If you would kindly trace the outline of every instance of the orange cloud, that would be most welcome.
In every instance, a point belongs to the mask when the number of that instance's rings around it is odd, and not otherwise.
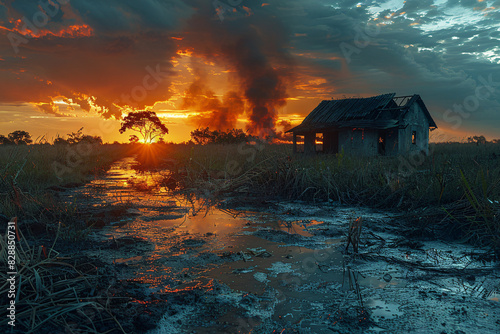
[[[156,102],[166,100],[171,96],[170,79],[173,75],[173,66],[171,61],[177,57],[177,46],[165,34],[142,34],[118,36],[95,36],[92,29],[85,25],[67,27],[57,32],[39,32],[37,37],[31,38],[24,44],[19,45],[19,55],[14,53],[8,39],[3,37],[0,30],[0,51],[8,61],[0,62],[0,101],[5,103],[30,102],[51,104],[55,97],[62,96],[80,103],[84,110],[89,110],[89,101],[106,117],[121,117],[120,109],[127,107],[137,109],[153,106]]]
[[[12,29],[5,28],[7,27],[0,26],[1,29],[16,33],[22,36],[30,38],[38,38],[46,36],[63,37],[68,38],[72,38],[84,36],[90,36],[94,35],[94,31],[91,27],[86,24],[77,25],[77,24],[66,27],[62,27],[57,31],[52,31],[48,29],[39,29],[35,27],[30,28],[21,19],[15,20],[10,19],[14,26]],[[35,32],[32,28],[36,28]]]

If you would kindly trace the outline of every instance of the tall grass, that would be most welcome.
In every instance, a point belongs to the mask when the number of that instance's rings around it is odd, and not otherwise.
[[[430,156],[408,157],[358,157],[345,154],[304,156],[292,154],[291,145],[268,145],[261,147],[257,146],[219,145],[195,146],[176,156],[185,170],[187,187],[210,189],[224,184],[227,192],[234,188],[247,189],[248,193],[280,198],[324,201],[338,201],[342,203],[372,205],[388,208],[396,207],[410,209],[430,205],[439,205],[453,202],[463,198],[464,194],[461,171],[468,180],[476,180],[478,173],[483,173],[484,177],[483,183],[488,184],[487,195],[491,200],[499,200],[500,190],[500,144],[492,144],[477,146],[473,144],[433,144]],[[229,186],[234,180],[238,180],[237,188]],[[242,176],[245,176],[246,184],[241,184]],[[471,187],[476,188],[481,185],[473,183]]]
[[[452,228],[458,231],[462,238],[466,241],[485,247],[494,252],[498,259],[500,256],[500,202],[496,199],[490,199],[491,189],[498,186],[498,180],[493,184],[489,184],[482,169],[473,183],[470,182],[461,171],[461,180],[464,191],[465,198],[456,202],[454,206],[450,206],[446,211],[448,215],[448,221],[455,225]]]
[[[95,145],[77,144],[75,145],[0,145],[0,154],[2,158],[0,162],[0,213],[8,217],[18,216],[22,221],[26,219],[35,220],[40,220],[44,214],[49,213],[60,215],[67,215],[70,220],[74,210],[70,205],[62,205],[47,193],[47,188],[61,186],[74,186],[84,182],[94,175],[98,174],[105,170],[116,160],[125,154],[125,147],[120,145]]]

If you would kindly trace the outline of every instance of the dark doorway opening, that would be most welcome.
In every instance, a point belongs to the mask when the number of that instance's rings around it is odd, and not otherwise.
[[[335,154],[339,152],[339,137],[338,132],[325,132],[324,135],[324,139],[323,146],[324,152],[328,153],[332,153]]]

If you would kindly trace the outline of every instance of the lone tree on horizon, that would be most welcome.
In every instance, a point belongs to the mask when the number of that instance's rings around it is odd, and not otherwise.
[[[153,140],[166,134],[168,134],[168,130],[166,126],[162,123],[154,111],[140,111],[138,112],[131,112],[124,118],[119,131],[121,134],[128,130],[139,132],[143,138],[145,143],[152,143]]]

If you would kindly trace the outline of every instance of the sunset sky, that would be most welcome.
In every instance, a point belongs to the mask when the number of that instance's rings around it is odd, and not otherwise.
[[[34,138],[45,136],[49,141],[84,127],[84,133],[101,136],[106,141],[126,141],[132,133],[118,134],[119,118],[131,110],[154,110],[171,131],[164,140],[177,142],[188,140],[190,131],[199,126],[209,126],[214,129],[243,128],[255,133],[271,128],[281,131],[299,123],[321,100],[346,97],[363,97],[393,92],[399,95],[420,94],[439,127],[431,136],[435,140],[460,140],[472,134],[483,134],[489,139],[500,137],[500,0],[327,1],[323,0],[131,0],[0,0],[0,134],[26,129]]]

